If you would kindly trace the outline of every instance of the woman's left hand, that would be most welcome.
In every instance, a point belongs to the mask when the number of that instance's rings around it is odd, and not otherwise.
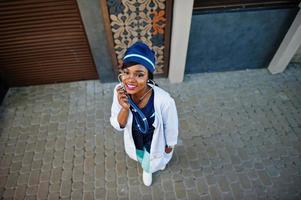
[[[165,149],[165,153],[167,153],[167,154],[171,152],[173,149],[172,147],[166,146]]]

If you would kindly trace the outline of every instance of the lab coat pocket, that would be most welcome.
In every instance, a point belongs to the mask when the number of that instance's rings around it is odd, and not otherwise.
[[[165,161],[164,154],[160,153],[156,153],[152,155],[150,159],[151,163],[151,168],[153,172],[158,170],[162,168],[164,165],[165,167]]]

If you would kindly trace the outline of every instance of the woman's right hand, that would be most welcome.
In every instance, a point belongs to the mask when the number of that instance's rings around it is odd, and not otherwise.
[[[123,109],[128,110],[129,110],[130,106],[129,102],[128,101],[128,97],[127,99],[126,93],[122,87],[120,86],[118,86],[117,89],[117,95],[119,96],[117,96],[119,104],[121,105]]]

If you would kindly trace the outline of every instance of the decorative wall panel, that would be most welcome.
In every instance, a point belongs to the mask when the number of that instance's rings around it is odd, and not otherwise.
[[[112,54],[113,58],[115,61],[114,65],[120,65],[124,54],[127,48],[137,41],[140,40],[149,45],[156,53],[156,66],[157,64],[156,74],[167,74],[168,68],[169,53],[170,25],[170,12],[171,2],[164,0],[110,0],[102,2],[102,6],[106,6],[108,12],[106,17],[110,19],[106,21],[111,25],[106,27],[107,28],[108,36],[112,38],[111,42]]]

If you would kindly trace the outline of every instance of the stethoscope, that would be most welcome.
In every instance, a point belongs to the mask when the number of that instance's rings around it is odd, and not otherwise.
[[[144,124],[140,124],[137,118],[134,117],[134,119],[138,127],[139,131],[143,134],[147,134],[149,130],[149,125],[147,119],[141,110],[133,101],[130,96],[126,93],[126,95],[128,99],[129,104],[131,105],[134,110],[134,112],[137,112],[143,123]],[[122,73],[118,75],[118,79],[121,85],[123,90],[126,91],[125,87],[121,79],[121,77],[123,74]],[[153,84],[151,89],[153,89],[155,85],[154,81],[152,80],[151,80]]]

